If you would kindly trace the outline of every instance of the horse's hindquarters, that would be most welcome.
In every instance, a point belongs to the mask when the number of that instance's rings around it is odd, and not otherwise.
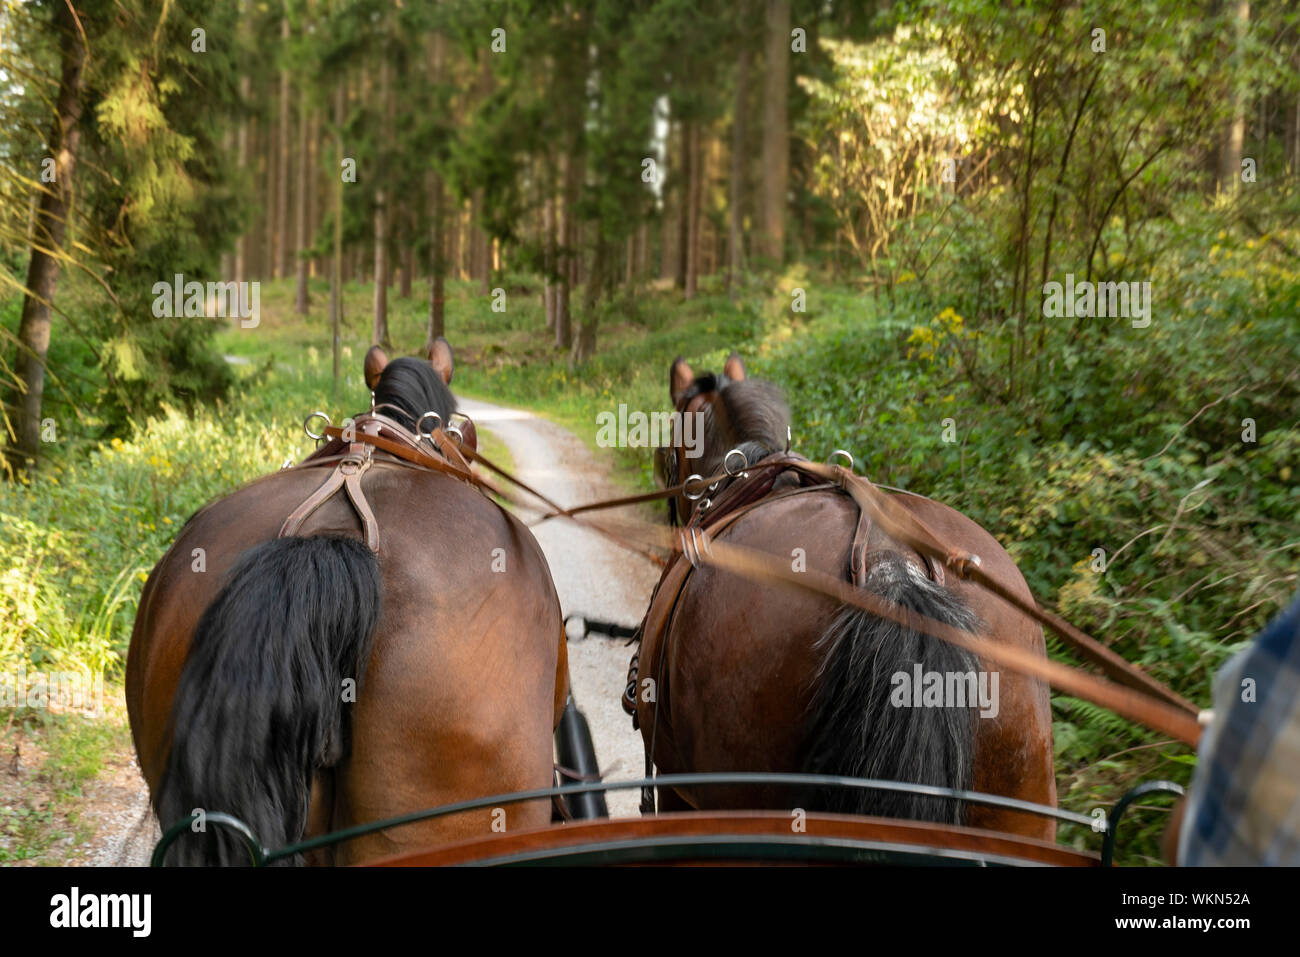
[[[837,608],[824,596],[767,585],[705,565],[689,571],[674,604],[666,633],[649,635],[639,654],[642,681],[652,679],[660,686],[663,714],[656,719],[656,703],[641,699],[639,719],[643,737],[654,742],[656,764],[661,773],[696,771],[798,771],[812,686],[819,665],[814,645]],[[758,549],[809,569],[839,575],[847,565],[855,508],[842,496],[813,493],[775,500],[729,524],[717,537],[728,544]],[[712,787],[685,790],[681,796],[692,805],[704,809],[794,806],[795,797],[786,788]],[[655,601],[674,601],[662,588]]]
[[[311,832],[335,829],[468,798],[550,785],[561,616],[549,572],[535,541],[524,527],[467,484],[433,473],[376,464],[365,475],[365,491],[379,525],[382,609],[368,662],[353,689],[348,723],[349,751],[337,767],[316,775],[311,814]],[[254,544],[273,539],[285,517],[317,486],[324,474],[318,469],[274,475],[203,510],[186,528],[150,578],[133,637],[128,680],[132,725],[146,778],[155,792],[168,756],[167,720],[195,625],[239,555]],[[547,823],[550,805],[538,802],[426,822],[351,842],[332,856],[341,864],[496,829]],[[303,536],[338,534],[359,538],[359,521],[341,495],[320,506],[300,531]],[[193,549],[204,549],[204,573],[191,571]]]
[[[828,650],[817,645],[840,610],[834,601],[810,592],[760,583],[704,566],[688,572],[679,594],[658,596],[648,622],[675,600],[667,633],[647,635],[639,657],[642,685],[648,677],[659,686],[663,710],[656,729],[656,704],[639,702],[640,727],[661,773],[700,771],[808,771],[809,708]],[[1000,675],[998,713],[974,719],[973,789],[1053,805],[1055,799],[1047,689],[1039,682],[1006,671]],[[719,531],[718,541],[764,551],[805,569],[845,578],[858,512],[846,496],[827,490],[772,499]],[[921,498],[901,497],[907,508],[925,508],[924,520],[955,548],[978,553],[1003,581],[1024,583],[1010,558],[988,534],[955,511]],[[970,606],[991,638],[1043,651],[1041,630],[980,589],[950,579],[945,585]],[[797,798],[785,790],[711,787],[685,791],[684,799],[698,808],[791,807]],[[969,807],[968,823],[1036,837],[1052,837],[1053,822],[1027,815],[992,812]],[[872,695],[888,696],[893,689],[887,684]]]

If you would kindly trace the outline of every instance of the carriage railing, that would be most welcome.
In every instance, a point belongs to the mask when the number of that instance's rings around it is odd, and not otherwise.
[[[204,825],[225,826],[243,841],[253,866],[264,866],[391,828],[470,811],[591,792],[638,789],[663,786],[778,785],[812,788],[832,787],[893,792],[944,799],[1021,812],[1081,826],[1104,835],[1100,862],[1103,867],[1112,865],[1118,821],[1137,798],[1154,793],[1184,794],[1184,789],[1176,783],[1162,780],[1143,783],[1126,793],[1104,819],[1019,799],[961,789],[836,775],[765,772],[696,772],[633,780],[576,783],[470,799],[350,827],[273,849],[266,848],[246,823],[225,812],[203,812]],[[155,847],[150,866],[163,867],[169,847],[200,819],[196,812],[170,825]]]

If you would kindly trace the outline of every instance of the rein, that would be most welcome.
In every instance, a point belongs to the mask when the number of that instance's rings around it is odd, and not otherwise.
[[[639,522],[635,538],[684,557],[693,565],[710,564],[737,574],[818,593],[966,649],[983,658],[1048,682],[1066,693],[1088,700],[1195,748],[1201,736],[1200,710],[1186,699],[1076,627],[1033,600],[1026,601],[983,570],[978,556],[952,550],[923,522],[866,479],[840,466],[780,458],[743,467],[750,476],[773,469],[804,471],[849,494],[894,539],[937,562],[957,576],[987,590],[1018,611],[1057,633],[1084,658],[1098,667],[1110,680],[1011,646],[1002,645],[946,625],[877,596],[840,579],[810,570],[795,573],[786,562],[757,550],[718,542],[694,523],[676,531]],[[605,529],[578,518],[582,513],[686,495],[695,496],[718,482],[738,476],[726,471],[706,478],[694,477],[656,492],[627,496],[554,511],[541,520],[562,516],[613,536]]]
[[[435,455],[420,443],[408,444],[357,429],[354,435],[332,425],[323,429],[323,435],[372,446],[404,461],[466,481],[517,507],[536,511],[536,506],[502,489],[467,465],[477,463],[530,495],[548,509],[536,523],[563,517],[664,565],[681,556],[695,566],[707,564],[758,580],[790,585],[825,596],[933,636],[996,663],[1044,681],[1072,695],[1090,701],[1195,748],[1201,737],[1200,710],[1180,695],[1037,602],[1023,600],[981,569],[979,557],[947,548],[927,526],[865,478],[840,466],[793,459],[785,455],[705,477],[694,476],[662,490],[599,501],[565,509],[468,446],[458,447],[439,426],[419,437],[429,439],[442,455]],[[979,586],[1056,633],[1112,680],[1106,679],[1018,648],[1001,645],[919,614],[833,576],[810,570],[795,573],[785,561],[758,550],[717,542],[694,521],[686,529],[670,529],[642,522],[611,525],[590,520],[585,513],[683,496],[693,501],[720,483],[774,470],[799,470],[849,494],[892,538],[944,566],[958,577]],[[667,560],[646,548],[666,550]]]

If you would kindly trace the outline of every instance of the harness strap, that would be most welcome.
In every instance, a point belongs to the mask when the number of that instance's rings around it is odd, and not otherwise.
[[[946,566],[960,578],[977,583],[1026,615],[1049,627],[1070,642],[1072,646],[1113,680],[1130,688],[1148,693],[1193,716],[1200,712],[1196,706],[1107,647],[1030,599],[1026,601],[981,568],[977,558],[945,548],[931,529],[918,517],[907,512],[896,502],[863,479],[840,467],[808,463],[809,467],[830,478],[849,492],[862,508],[871,510],[876,520],[883,524],[890,537],[907,545],[932,562],[932,567]]]
[[[379,549],[379,535],[377,521],[361,487],[360,479],[365,467],[360,470],[345,471],[344,483],[348,498],[361,520],[367,546],[371,551],[377,553]]]
[[[861,587],[865,585],[867,570],[866,556],[868,549],[868,540],[873,527],[868,510],[859,508],[859,517],[850,553],[850,577],[856,586]]]
[[[707,538],[708,533],[700,533],[706,537],[701,547],[710,564],[743,576],[823,594],[919,632],[923,632],[967,650],[984,659],[1041,679],[1067,693],[1086,699],[1195,747],[1202,733],[1196,715],[1161,697],[1156,697],[1146,691],[1111,683],[1016,646],[1000,643],[923,616],[832,576],[810,569],[796,573],[784,562],[759,551],[730,545]]]
[[[868,556],[870,552],[887,546],[888,538],[883,532],[878,524],[872,522],[870,509],[858,504],[859,516],[850,552],[850,580],[859,588],[864,587],[869,569]],[[924,552],[917,551],[926,573],[937,585],[943,587],[946,581],[942,565]]]
[[[347,451],[319,487],[287,517],[279,532],[279,537],[289,537],[297,534],[301,527],[312,514],[341,488],[345,488],[348,499],[360,518],[367,547],[376,554],[379,549],[379,535],[377,522],[361,488],[361,476],[369,467],[372,461],[370,450],[363,444],[354,442],[349,445]]]
[[[574,820],[573,816],[562,796],[558,794],[552,795],[552,805],[555,812],[559,815],[563,822],[568,823]],[[561,784],[561,770],[559,765],[553,765],[553,786],[558,788]]]
[[[356,432],[355,441],[380,449],[397,457],[429,469],[465,480],[473,481],[469,466],[464,457],[457,452],[455,458],[449,462],[417,446],[396,441],[386,436],[361,430]],[[433,434],[440,451],[447,453],[448,449],[456,451],[454,443],[441,434],[441,429],[435,429]],[[343,438],[344,430],[337,426],[327,426],[323,431],[325,435],[334,438]]]
[[[373,552],[378,553],[380,544],[378,524],[371,506],[364,493],[361,478],[373,462],[373,449],[378,448],[407,463],[480,484],[487,484],[473,474],[470,465],[453,442],[438,428],[430,436],[444,457],[439,458],[422,449],[418,438],[412,436],[395,421],[377,413],[371,413],[358,419],[349,430],[329,425],[321,433],[332,441],[346,442],[343,453],[321,456],[319,452],[303,461],[302,467],[322,466],[334,462],[334,466],[322,484],[288,516],[280,529],[279,537],[295,536],[311,515],[342,488],[360,520],[366,545]]]

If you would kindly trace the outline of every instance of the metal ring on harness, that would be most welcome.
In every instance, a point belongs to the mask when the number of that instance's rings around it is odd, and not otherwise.
[[[427,411],[417,420],[416,427],[417,436],[421,438],[426,438],[433,442],[433,433],[441,427],[442,423],[441,417],[437,412],[431,411]],[[422,422],[431,417],[434,419],[434,424],[428,432],[422,431]]]
[[[449,422],[447,427],[444,431],[451,437],[455,439],[458,448],[463,448],[464,438],[464,434],[459,425],[452,422],[453,419],[457,419],[462,423],[467,423],[471,421],[469,416],[461,412],[454,412],[449,418]]]
[[[684,530],[681,536],[681,544],[683,556],[685,557],[692,568],[699,568],[698,551],[693,536],[687,533],[689,532]],[[689,531],[694,531],[694,525]]]
[[[728,476],[735,477],[738,475],[745,475],[744,470],[748,464],[747,456],[738,448],[733,448],[724,455],[723,467]],[[733,455],[739,456],[741,460],[740,464],[734,472],[729,465],[730,460]]]
[[[693,568],[698,568],[703,562],[703,556],[711,555],[711,550],[708,533],[693,525],[688,529],[689,535],[689,545],[687,533],[682,535],[683,553]]]
[[[322,411],[314,411],[307,416],[303,423],[303,427],[306,434],[309,438],[318,441],[324,437],[324,433],[323,429],[319,434],[311,432],[310,423],[313,419],[318,418],[323,419],[327,427],[332,426],[332,421],[329,415]]]
[[[694,494],[686,490],[685,486],[689,485],[693,481],[702,480],[703,476],[697,473],[694,473],[687,478],[683,484],[683,496],[689,501],[698,501],[705,493],[708,488],[703,488]]]
[[[852,454],[845,450],[839,449],[831,453],[827,461],[828,464],[834,464],[833,461],[837,456],[843,457],[848,463],[847,469],[851,472],[854,468],[855,463]]]

